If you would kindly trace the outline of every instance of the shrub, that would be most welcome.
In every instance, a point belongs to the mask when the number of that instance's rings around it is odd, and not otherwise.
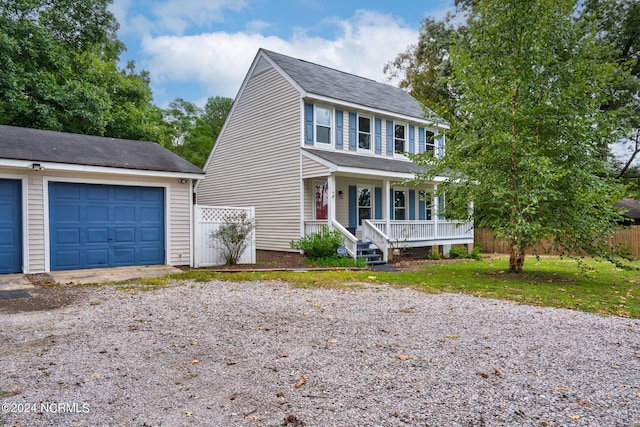
[[[463,258],[467,258],[469,255],[466,248],[462,247],[454,247],[450,249],[448,256],[453,259]]]
[[[441,254],[437,251],[439,250],[431,250],[429,254],[429,259],[432,260],[441,260]]]
[[[291,240],[290,245],[293,249],[302,250],[305,256],[312,259],[330,257],[336,254],[339,246],[343,245],[344,241],[344,238],[340,232],[335,230],[329,230],[328,226],[323,226],[320,232],[307,234],[297,242]]]
[[[224,217],[223,222],[217,230],[210,233],[210,238],[217,240],[221,243],[221,248],[223,257],[227,265],[236,265],[249,243],[251,235],[255,227],[254,219],[248,218],[244,212],[237,214],[231,214]]]

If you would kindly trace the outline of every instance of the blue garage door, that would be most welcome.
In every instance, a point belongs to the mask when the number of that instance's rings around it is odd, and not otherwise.
[[[0,273],[17,273],[22,271],[22,211],[21,180],[0,179]]]
[[[164,188],[64,183],[49,183],[50,236],[51,270],[63,270],[123,266],[164,264],[165,258],[164,235]]]

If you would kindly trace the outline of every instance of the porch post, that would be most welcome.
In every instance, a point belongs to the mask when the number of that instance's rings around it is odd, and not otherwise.
[[[335,176],[332,174],[330,174],[327,179],[327,189],[330,196],[329,200],[328,213],[328,225],[330,229],[332,224],[336,217],[336,205]]]
[[[435,215],[433,216],[434,220],[434,239],[438,237],[438,231],[439,203],[439,199],[438,197],[434,197],[432,202],[434,207],[434,211]],[[434,193],[437,192],[437,186],[438,185],[434,184]]]
[[[433,215],[434,227],[434,243],[432,246],[432,251],[438,251],[439,253],[438,247],[435,243],[438,237],[438,228],[439,206],[438,202],[439,198],[434,196],[432,200],[433,212],[432,217]],[[437,192],[437,184],[434,184],[434,193]]]
[[[390,236],[390,215],[389,215],[391,203],[390,196],[390,180],[384,180],[383,185],[382,206],[382,210],[383,218],[386,224],[385,233],[388,236]]]

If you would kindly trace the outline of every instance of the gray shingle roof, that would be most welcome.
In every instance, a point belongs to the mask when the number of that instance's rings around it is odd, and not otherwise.
[[[325,96],[339,100],[358,104],[369,107],[418,118],[424,118],[424,113],[418,101],[402,89],[392,86],[309,62],[266,50],[260,49],[281,68],[308,93]]]
[[[137,141],[33,129],[0,125],[0,158],[8,159],[96,166],[143,170],[197,174],[204,174],[202,170],[154,142]]]
[[[338,166],[358,168],[379,170],[391,172],[406,173],[417,173],[426,171],[426,168],[419,166],[412,162],[403,160],[391,159],[380,157],[367,156],[355,154],[351,154],[344,152],[338,152],[304,148],[302,150],[317,156]]]

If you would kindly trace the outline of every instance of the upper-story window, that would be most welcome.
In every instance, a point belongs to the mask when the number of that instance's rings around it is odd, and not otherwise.
[[[403,153],[407,152],[407,139],[406,134],[407,134],[406,130],[407,128],[405,124],[394,124],[394,153]]]
[[[425,153],[429,153],[433,156],[436,152],[436,140],[435,136],[436,136],[434,132],[430,130],[425,130]]]
[[[316,106],[315,111],[315,142],[323,144],[331,144],[332,110],[324,107]]]
[[[372,150],[371,143],[371,118],[364,116],[358,116],[358,148],[362,150]]]

